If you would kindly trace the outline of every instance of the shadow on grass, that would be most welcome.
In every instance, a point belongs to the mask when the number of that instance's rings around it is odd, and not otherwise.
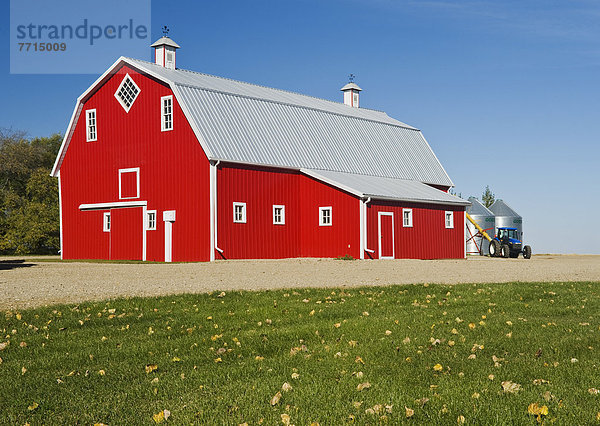
[[[19,268],[30,267],[35,265],[32,263],[25,263],[25,260],[21,259],[18,259],[14,260],[0,260],[0,270],[7,270]]]

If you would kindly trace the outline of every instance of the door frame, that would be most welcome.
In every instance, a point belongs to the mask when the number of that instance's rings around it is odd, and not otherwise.
[[[394,216],[393,212],[383,212],[379,211],[378,214],[378,259],[395,259],[395,246],[394,223]],[[382,236],[381,229],[381,216],[390,216],[392,221],[392,256],[382,256],[381,245]]]

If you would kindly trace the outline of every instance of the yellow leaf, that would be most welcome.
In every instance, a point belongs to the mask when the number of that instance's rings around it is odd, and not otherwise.
[[[145,366],[145,370],[147,374],[148,374],[158,369],[158,366],[155,364],[149,364]]]
[[[356,347],[357,343],[357,341],[351,340],[348,342],[349,346],[354,347]]]
[[[158,424],[158,423],[162,423],[165,419],[165,416],[164,411],[162,411],[158,413],[153,415],[153,421]]]
[[[365,382],[358,385],[357,386],[357,390],[360,391],[367,389],[369,389],[371,386],[369,382]]]
[[[356,363],[360,363],[364,365],[365,363],[363,359],[359,356],[357,356],[355,360]]]
[[[388,330],[386,330],[385,332],[385,336],[386,335],[388,336],[392,334],[392,331]]]
[[[26,368],[23,366],[21,370],[22,375],[23,375],[27,372],[27,368]]]
[[[21,320],[22,318],[21,314],[19,313],[18,312],[15,316],[17,320]]]
[[[533,403],[528,406],[528,412],[530,415],[539,416],[537,417],[544,415],[544,416],[548,415],[548,406],[544,405],[540,407],[537,403]]]
[[[277,392],[272,398],[270,402],[271,405],[273,406],[279,403],[280,400],[282,396],[281,392]]]
[[[221,363],[222,361],[221,357],[216,357],[218,358],[215,358],[214,362],[217,363]]]
[[[179,362],[182,360],[178,357],[173,357],[172,360],[172,362]]]
[[[282,386],[282,390],[285,392],[291,391],[292,390],[292,386],[287,382],[285,382]]]
[[[462,415],[461,415],[457,417],[457,424],[464,424],[466,420],[464,416]]]
[[[309,316],[313,316],[315,314],[315,310],[314,309],[309,312]]]
[[[473,323],[469,323],[469,325],[468,325],[471,330],[472,330],[477,326]]]
[[[31,411],[33,411],[39,407],[39,404],[37,402],[33,402],[32,404],[28,406],[28,410]]]
[[[414,415],[414,410],[405,406],[405,412],[406,418],[410,418],[411,417]]]
[[[442,365],[438,363],[439,364],[437,364],[433,367],[434,371],[442,371],[443,369]]]
[[[102,376],[105,376],[106,372],[105,374],[105,370],[102,369],[98,371],[98,374]]]
[[[341,323],[337,323],[335,324],[334,325],[335,328],[340,328],[341,327]]]
[[[291,424],[290,423],[291,420],[289,415],[284,413],[285,414],[281,414],[281,418],[282,424],[287,426]]]
[[[255,356],[255,360],[260,361],[264,360],[264,357],[260,356]]]
[[[291,378],[295,380],[299,378],[299,374],[297,373],[292,373]]]

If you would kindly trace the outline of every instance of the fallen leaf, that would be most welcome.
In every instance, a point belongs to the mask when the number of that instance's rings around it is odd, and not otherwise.
[[[593,395],[596,395],[600,393],[600,390],[599,390],[595,388],[591,388],[587,390],[589,391],[588,392]]]
[[[360,391],[367,389],[368,389],[372,386],[371,385],[369,382],[365,382],[357,385],[357,390]]]
[[[23,375],[27,372],[27,368],[26,368],[23,366],[21,370],[21,374]]]
[[[299,374],[297,373],[292,373],[291,378],[295,380],[299,378]]]
[[[282,386],[282,391],[287,392],[292,390],[292,386],[287,382],[285,382]]]
[[[429,400],[430,399],[425,397],[420,399],[415,400],[415,404],[418,404],[422,409],[425,405]]]
[[[393,333],[389,330],[386,330],[385,333],[385,335],[389,336],[390,335]]]
[[[434,365],[433,369],[435,370],[433,371],[442,371],[443,369],[442,365],[438,363],[439,364]]]
[[[549,384],[549,381],[548,381],[544,379],[534,379],[533,382],[534,385]]]
[[[365,363],[363,359],[359,356],[357,356],[355,360],[356,363],[360,363],[364,365]]]
[[[291,419],[289,415],[284,413],[285,414],[281,414],[281,418],[282,424],[287,426],[291,424],[290,423]]]
[[[270,402],[271,405],[273,406],[279,403],[280,400],[282,396],[281,392],[277,392],[272,398]]]
[[[412,341],[411,340],[408,336],[402,340],[402,343],[404,344],[408,344]]]
[[[0,342],[0,350],[5,350],[7,348],[8,344],[8,342]]]
[[[507,393],[516,393],[521,389],[521,385],[510,381],[503,381],[501,384],[504,392]]]
[[[406,418],[409,418],[413,416],[414,414],[414,410],[410,408],[405,406],[405,414]]]
[[[106,372],[105,374],[105,370],[102,369],[98,371],[98,374],[101,376],[105,376]]]
[[[158,368],[159,367],[155,364],[149,364],[145,366],[145,372],[148,374],[152,372],[157,370]]]
[[[341,323],[337,323],[335,324],[334,325],[335,328],[340,328],[341,327]]]
[[[178,357],[173,357],[172,360],[172,362],[179,362],[182,360]]]
[[[160,413],[154,414],[152,418],[155,423],[162,423],[165,419],[165,415],[164,411],[161,411]]]
[[[32,411],[36,410],[39,406],[40,405],[36,402],[33,402],[32,404],[28,406],[28,410],[31,411]]]
[[[357,341],[353,340],[351,340],[348,342],[349,346],[354,347],[356,347],[357,343]]]
[[[464,424],[466,420],[464,416],[462,415],[461,415],[457,417],[457,424]]]
[[[546,405],[540,406],[536,403],[533,403],[528,406],[528,413],[531,415],[537,416],[539,421],[541,416],[547,416],[548,414],[548,408]]]
[[[220,363],[222,362],[222,358],[220,357],[218,357],[214,359],[215,364],[216,363]]]

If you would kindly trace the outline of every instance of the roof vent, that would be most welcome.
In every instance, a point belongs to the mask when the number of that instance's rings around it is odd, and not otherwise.
[[[176,65],[176,49],[180,48],[180,46],[170,38],[169,39],[168,34],[169,30],[165,25],[162,30],[164,35],[150,46],[154,48],[155,56],[155,63],[166,68],[175,69]]]
[[[359,92],[363,90],[354,82],[355,75],[351,74],[349,76],[349,82],[345,86],[340,89],[343,93],[344,98],[344,104],[352,107],[359,108]]]

